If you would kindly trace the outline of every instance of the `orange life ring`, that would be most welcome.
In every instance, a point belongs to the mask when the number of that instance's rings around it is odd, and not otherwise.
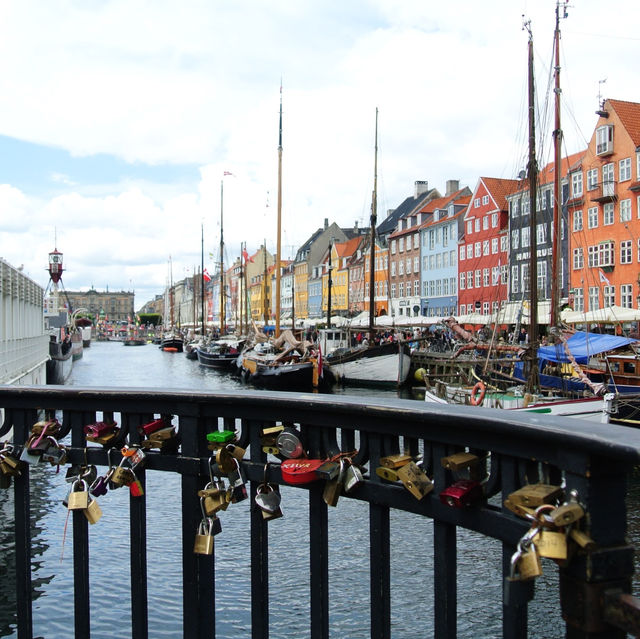
[[[486,388],[483,382],[479,381],[473,388],[471,393],[470,400],[471,405],[477,406],[481,404],[485,396]]]

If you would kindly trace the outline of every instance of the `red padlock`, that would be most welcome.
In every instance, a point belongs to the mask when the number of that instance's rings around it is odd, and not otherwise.
[[[325,463],[326,460],[312,459],[287,459],[281,463],[282,480],[289,484],[303,484],[318,480],[320,478],[316,471],[321,466]]]
[[[479,501],[483,498],[483,493],[482,486],[479,482],[471,480],[460,480],[445,489],[440,494],[440,499],[443,504],[457,508],[465,508]]]
[[[117,424],[116,422],[95,422],[97,423],[90,424],[84,427],[84,433],[88,436],[96,438],[101,437],[112,432],[116,428]]]
[[[159,430],[167,427],[172,424],[166,422],[164,418],[160,418],[152,421],[143,425],[139,427],[140,434],[144,434],[147,436]]]

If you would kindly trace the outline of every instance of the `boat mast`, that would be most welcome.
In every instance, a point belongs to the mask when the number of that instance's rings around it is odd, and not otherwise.
[[[204,340],[205,334],[205,288],[204,265],[204,242],[203,229],[203,225],[201,222],[201,291],[201,324],[202,330],[201,335]],[[195,327],[195,320],[194,325]]]
[[[280,92],[279,134],[278,157],[278,191],[277,195],[278,199],[277,206],[277,237],[276,260],[276,289],[275,293],[276,297],[275,310],[275,337],[279,336],[280,332],[280,317],[281,309],[280,305],[281,285],[281,220],[282,198],[282,154],[283,150],[282,143],[282,83],[281,81]]]
[[[369,341],[370,345],[374,345],[375,307],[375,299],[374,295],[375,287],[375,258],[376,236],[377,214],[377,164],[378,142],[378,109],[376,106],[375,119],[375,143],[374,166],[374,182],[371,207],[370,230],[370,263],[369,286]]]
[[[562,290],[562,283],[560,261],[562,252],[561,241],[561,206],[562,202],[561,189],[561,150],[563,135],[561,127],[560,100],[561,95],[560,80],[560,30],[559,26],[560,18],[560,7],[562,3],[563,17],[567,18],[566,2],[557,1],[556,8],[556,17],[554,37],[555,59],[555,126],[553,134],[554,140],[554,194],[552,242],[551,294],[550,323],[551,327],[557,327],[560,322],[559,311],[559,302]]]
[[[332,289],[332,258],[333,238],[329,241],[328,272],[328,285],[327,308],[327,328],[331,329],[331,323]]]
[[[224,297],[224,252],[223,229],[223,187],[224,181],[222,178],[221,183],[221,203],[220,226],[220,335],[222,335],[224,331],[225,318]]]
[[[263,281],[263,313],[264,323],[265,329],[268,325],[269,316],[268,309],[268,298],[267,294],[268,290],[268,281],[267,262],[266,241],[265,237],[263,247],[264,266]]]
[[[535,393],[539,387],[539,374],[537,364],[537,359],[535,355],[538,343],[538,306],[537,283],[537,246],[536,223],[537,194],[538,165],[536,160],[535,139],[535,116],[533,52],[533,38],[529,20],[524,25],[529,34],[528,51],[528,106],[529,128],[529,157],[528,161],[530,233],[530,257],[529,274],[530,304],[529,350],[531,354],[529,358],[529,369],[527,377],[526,392]]]

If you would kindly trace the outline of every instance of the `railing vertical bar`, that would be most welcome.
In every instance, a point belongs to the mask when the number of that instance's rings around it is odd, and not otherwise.
[[[323,499],[323,485],[317,481],[309,491],[310,559],[310,617],[311,639],[328,639],[329,635],[328,556],[328,519],[327,506]]]
[[[456,526],[434,519],[433,527],[434,535],[434,615],[435,639],[455,638],[457,633],[457,559]],[[447,482],[449,473],[443,468],[439,460],[447,454],[447,449],[443,445],[435,444],[432,451],[433,459],[428,459],[425,454],[425,465],[431,465],[433,469],[433,479],[436,486],[444,486]]]
[[[29,468],[26,464],[21,476],[13,478],[15,500],[14,504],[15,522],[16,581],[16,601],[18,638],[23,639],[33,639],[31,559],[31,541],[29,475]],[[15,410],[13,414],[14,418],[14,441],[26,442],[26,412]]]
[[[197,555],[193,552],[194,539],[202,516],[198,491],[209,479],[198,475],[182,473],[182,502],[183,587],[183,635],[185,639],[215,639],[215,543],[213,556]],[[190,416],[180,416],[181,454],[186,457],[204,456],[206,449],[206,429],[204,421]]]
[[[90,597],[89,574],[89,549],[88,522],[83,512],[79,510],[75,510],[69,513],[73,522],[73,552],[74,574],[74,624],[76,637],[90,637]],[[73,447],[86,448],[86,440],[83,430],[84,423],[83,414],[74,411],[70,414],[71,432],[71,443]]]
[[[370,615],[371,639],[389,639],[391,635],[390,570],[390,512],[388,507],[371,503],[369,513],[370,541]],[[369,465],[372,482],[379,483],[382,482],[375,473],[382,451],[382,442],[380,436],[371,434],[369,438],[370,461]]]
[[[252,481],[250,486],[251,508],[250,530],[251,538],[250,542],[251,558],[251,625],[252,629],[251,636],[256,639],[269,639],[269,577],[268,528],[268,523],[263,519],[261,510],[256,506],[254,502],[259,482]],[[244,422],[243,427],[250,428],[250,458],[252,462],[265,463],[266,456],[261,450],[260,430],[257,424]]]
[[[146,527],[146,498],[144,494],[138,497],[130,496],[130,551],[131,583],[132,639],[148,639],[148,603],[147,570]],[[146,479],[144,470],[137,470],[136,474],[145,492],[146,490]]]
[[[505,595],[503,582],[503,639],[520,639],[527,636],[528,630],[528,604],[504,606]],[[516,458],[501,455],[499,459],[500,467],[500,475],[502,479],[502,491],[501,496],[503,502],[519,485],[520,464]],[[511,556],[516,550],[511,544],[502,543],[502,571],[505,576],[509,574]]]

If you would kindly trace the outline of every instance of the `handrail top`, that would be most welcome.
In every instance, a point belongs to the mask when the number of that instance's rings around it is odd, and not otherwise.
[[[123,410],[135,411],[134,405],[140,405],[138,412],[149,412],[149,406],[157,407],[152,412],[164,412],[160,405],[170,403],[193,407],[185,413],[197,415],[202,407],[213,405],[226,413],[233,409],[233,414],[252,412],[251,419],[280,420],[283,405],[287,406],[287,421],[320,425],[326,424],[328,416],[344,416],[373,430],[389,432],[389,420],[397,420],[397,434],[447,441],[486,437],[494,444],[501,441],[505,446],[517,439],[521,448],[527,442],[536,447],[555,447],[567,454],[584,453],[630,463],[640,463],[640,429],[614,424],[603,424],[574,418],[551,416],[544,414],[456,405],[429,403],[399,398],[379,399],[372,396],[340,396],[336,395],[252,390],[205,391],[201,390],[62,386],[0,386],[0,408],[22,408],[26,399],[31,405],[72,410],[78,398],[105,406],[105,410],[119,410],[104,405],[120,401]],[[444,436],[437,435],[435,426],[439,427]],[[330,421],[332,426],[341,426],[340,422]],[[238,411],[239,403],[245,410]]]

